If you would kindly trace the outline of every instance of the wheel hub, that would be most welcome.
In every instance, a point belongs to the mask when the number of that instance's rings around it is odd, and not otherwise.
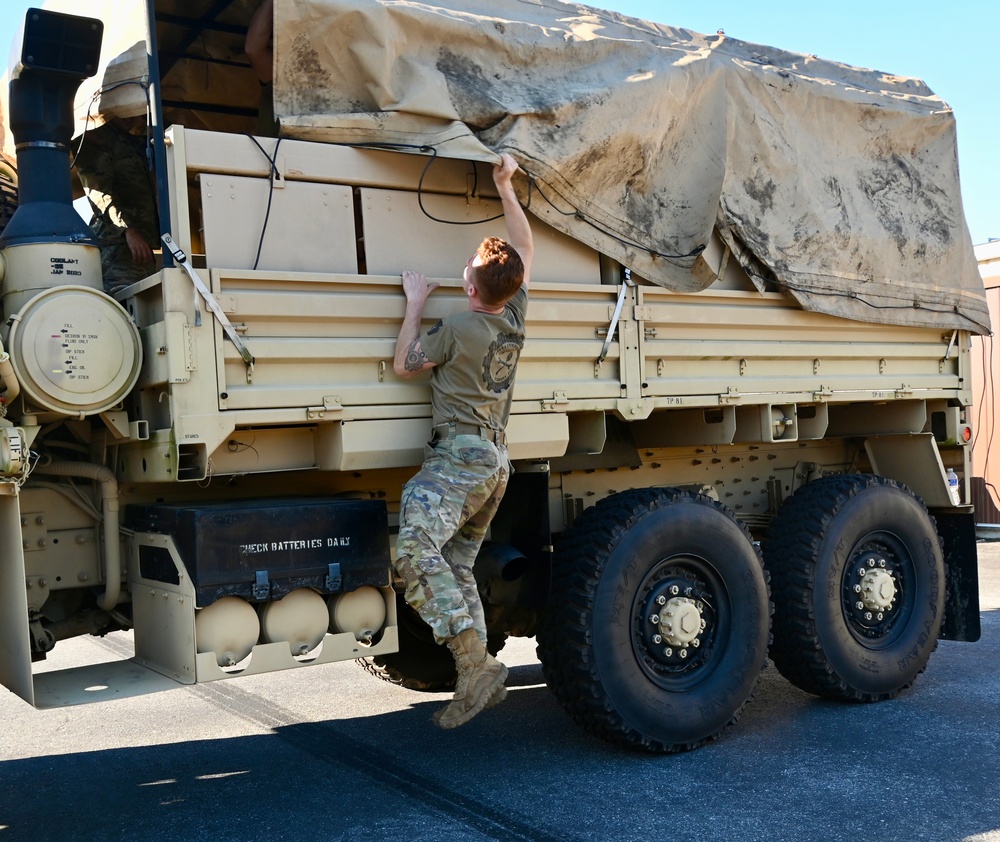
[[[667,602],[660,613],[659,631],[661,635],[670,646],[679,647],[686,647],[692,644],[698,637],[703,627],[701,612],[693,599],[686,597],[674,597]]]
[[[903,595],[904,582],[900,562],[884,547],[870,547],[852,559],[844,574],[844,585],[843,600],[846,618],[856,633],[868,640],[882,639],[889,633],[900,611],[900,599]]]
[[[884,611],[891,607],[896,595],[896,588],[893,576],[884,569],[871,569],[862,580],[862,600],[868,609],[874,611]]]
[[[649,578],[638,601],[635,621],[636,643],[640,649],[647,669],[662,678],[686,674],[704,663],[710,654],[716,623],[714,605],[715,597],[707,583],[683,565],[665,564]]]

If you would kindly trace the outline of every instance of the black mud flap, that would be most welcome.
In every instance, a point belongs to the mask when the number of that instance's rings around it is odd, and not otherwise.
[[[973,512],[953,512],[937,509],[933,513],[942,542],[947,573],[947,584],[944,620],[939,639],[971,642],[979,641],[981,635],[978,572],[978,554],[976,538],[975,516]]]

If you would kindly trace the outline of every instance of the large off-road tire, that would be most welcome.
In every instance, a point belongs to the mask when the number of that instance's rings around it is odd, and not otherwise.
[[[844,475],[824,478],[804,486],[785,502],[768,531],[762,547],[775,601],[774,634],[771,655],[780,673],[802,690],[831,699],[868,702],[891,698],[912,684],[936,647],[945,602],[945,572],[941,544],[933,521],[923,504],[910,490],[887,478],[869,475]]]
[[[765,571],[749,533],[724,506],[704,496],[676,489],[639,489],[612,495],[582,514],[557,548],[551,597],[538,637],[538,652],[549,687],[571,717],[594,735],[623,745],[660,753],[690,749],[716,737],[727,724],[734,722],[749,699],[766,661],[770,623],[770,601]]]
[[[398,620],[399,652],[372,658],[373,664],[365,664],[368,670],[391,682],[412,690],[427,692],[442,692],[454,690],[457,676],[454,660],[447,646],[437,644],[429,627],[407,603],[401,594],[397,594],[396,603]],[[506,634],[491,632],[488,637],[488,650],[495,656],[506,643]]]

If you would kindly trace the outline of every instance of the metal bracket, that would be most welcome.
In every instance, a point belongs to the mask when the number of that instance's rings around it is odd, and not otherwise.
[[[895,398],[903,398],[913,395],[913,388],[906,384],[902,384],[900,388],[895,390]]]
[[[255,359],[211,292],[189,262],[186,254],[172,239],[170,234],[163,234],[161,239],[173,258],[189,276],[196,290],[200,294],[222,326],[226,334],[236,347],[247,367],[246,377],[248,385],[252,383]],[[196,326],[200,321],[200,312],[196,309]]]
[[[623,281],[619,291],[618,299],[611,317],[610,323],[602,349],[598,358],[595,362],[594,375],[596,379],[599,373],[600,367],[607,355],[611,344],[614,339],[616,329],[623,307],[628,288],[634,287],[636,283],[632,282],[630,269],[625,269]]]
[[[813,392],[813,399],[819,401],[829,398],[833,396],[833,392],[832,387],[821,385],[819,390]]]
[[[265,600],[269,598],[271,586],[269,580],[268,573],[265,569],[255,572],[255,582],[252,588],[252,597],[256,600]]]
[[[958,334],[958,329],[952,331],[949,342],[944,355],[939,362],[939,372],[943,373],[948,359],[950,358],[952,351],[957,342]]]
[[[739,391],[736,387],[729,386],[726,393],[719,396],[719,400],[720,404],[725,404],[738,402],[743,398]]]
[[[728,263],[732,253],[728,244],[726,243],[720,265],[716,274],[716,280],[723,280],[728,267]]]
[[[340,592],[342,588],[342,575],[339,563],[330,563],[328,566],[328,573],[325,580],[325,589],[330,592]]]

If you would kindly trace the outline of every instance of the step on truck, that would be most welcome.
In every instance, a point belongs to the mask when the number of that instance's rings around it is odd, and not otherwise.
[[[404,307],[400,271],[417,268],[441,284],[426,306],[427,324],[462,307],[462,263],[483,236],[505,231],[489,172],[499,150],[519,159],[518,192],[531,217],[536,246],[527,328],[507,435],[515,473],[476,566],[494,652],[511,636],[535,637],[546,682],[570,717],[599,738],[659,753],[696,747],[739,718],[767,661],[803,691],[845,702],[888,700],[914,684],[940,639],[976,641],[979,631],[975,530],[969,492],[972,411],[969,335],[990,330],[960,201],[952,112],[921,83],[716,36],[703,36],[573,4],[467,0],[415,5],[366,0],[277,0],[272,21],[274,138],[255,134],[261,90],[243,51],[254,1],[116,4],[114,15],[136,14],[141,35],[101,46],[110,21],[29,9],[5,118],[16,149],[19,204],[0,235],[2,282],[0,445],[0,683],[37,708],[72,705],[347,660],[416,691],[445,691],[455,683],[452,659],[403,600],[391,566],[401,487],[420,463],[431,430],[428,381],[396,379],[391,362]],[[140,96],[163,243],[150,274],[109,296],[102,285],[100,244],[73,205],[72,165],[96,116],[126,96]],[[129,657],[81,665],[60,660],[60,642],[82,635],[119,638]]]

